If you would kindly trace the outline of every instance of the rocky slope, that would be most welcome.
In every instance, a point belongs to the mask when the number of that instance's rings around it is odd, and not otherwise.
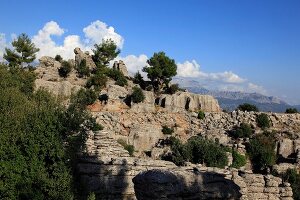
[[[88,192],[94,192],[106,199],[161,199],[165,198],[178,199],[238,199],[292,199],[291,186],[275,176],[254,174],[250,171],[251,165],[247,165],[239,171],[228,167],[224,169],[211,168],[200,165],[189,164],[184,167],[176,167],[173,163],[159,160],[162,154],[170,150],[159,143],[170,136],[162,133],[162,126],[172,127],[175,132],[171,134],[185,141],[193,135],[201,135],[208,139],[217,140],[225,146],[236,148],[240,153],[245,154],[245,140],[235,140],[229,137],[228,132],[235,126],[245,122],[251,124],[257,133],[263,131],[256,126],[256,118],[259,113],[234,111],[230,113],[221,112],[218,101],[209,95],[202,95],[185,92],[178,92],[173,95],[164,94],[157,96],[151,91],[143,91],[146,98],[142,103],[126,103],[125,98],[132,92],[132,88],[136,86],[129,78],[127,87],[116,86],[113,80],[108,81],[106,87],[99,92],[99,97],[106,94],[107,100],[98,100],[88,108],[99,124],[103,125],[104,131],[90,132],[86,144],[87,148],[79,160],[78,169],[83,188]],[[272,129],[277,131],[276,135],[277,141],[277,155],[284,159],[274,167],[279,171],[284,171],[289,168],[299,168],[300,162],[300,114],[287,114],[267,113],[272,123]],[[49,57],[42,57],[36,71],[38,75],[36,82],[36,88],[45,88],[60,98],[67,99],[72,93],[77,91],[84,86],[87,80],[83,78],[78,78],[74,69],[67,78],[58,77],[58,69],[62,64]],[[76,48],[75,53],[75,60],[68,60],[73,66],[84,58],[92,62],[89,55]],[[134,157],[130,157],[127,151],[117,142],[118,138],[135,147]],[[126,74],[126,66],[120,61],[114,64],[115,68]],[[205,117],[202,121],[197,117],[199,109],[205,111]],[[150,185],[154,192],[149,192]]]

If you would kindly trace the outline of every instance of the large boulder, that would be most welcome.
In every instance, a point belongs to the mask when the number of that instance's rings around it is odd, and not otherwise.
[[[71,84],[69,81],[59,81],[61,82],[47,81],[42,79],[38,79],[35,81],[35,85],[36,89],[44,89],[50,92],[56,96],[59,97],[70,97],[72,93],[75,93],[83,87],[80,86]]]
[[[239,199],[241,196],[240,187],[232,181],[227,179],[222,175],[216,173],[210,172],[199,172],[196,168],[194,171],[182,170],[176,168],[167,170],[159,169],[149,170],[141,173],[134,177],[133,180],[135,192],[137,199],[141,200],[164,199],[203,199]]]
[[[89,53],[88,51],[84,52],[78,47],[74,49],[75,57],[75,63],[77,66],[84,60],[86,60],[86,64],[90,69],[94,69],[96,68],[96,64],[93,62],[92,57]]]
[[[200,110],[207,112],[220,112],[221,110],[217,100],[211,96],[209,95],[202,95],[186,92],[178,92],[172,95],[162,94],[156,101],[157,104],[165,108],[169,111],[176,112],[184,110],[194,111],[196,112]]]
[[[278,154],[284,158],[288,158],[293,152],[294,154],[294,148],[293,141],[291,139],[285,138],[283,140],[282,138],[279,142]]]
[[[35,73],[37,74],[37,78],[39,78],[48,81],[58,81],[60,78],[58,71],[58,70],[61,66],[61,63],[57,61],[53,58],[48,56],[44,56],[39,59],[40,65],[36,68]]]
[[[124,76],[129,77],[127,68],[125,64],[121,59],[118,63],[118,61],[115,61],[113,65],[113,69],[120,71]]]

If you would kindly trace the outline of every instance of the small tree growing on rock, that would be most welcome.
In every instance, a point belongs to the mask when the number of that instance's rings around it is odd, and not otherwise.
[[[263,113],[262,113],[258,115],[256,119],[256,120],[258,127],[263,128],[261,129],[269,128],[271,125],[270,120],[267,114]]]
[[[70,63],[66,61],[62,61],[61,65],[62,63],[62,65],[58,70],[60,76],[65,78],[68,77],[68,76],[72,69],[72,67]]]
[[[109,64],[110,61],[117,57],[120,52],[120,51],[117,47],[116,43],[111,39],[107,39],[109,40],[102,40],[102,43],[94,45],[95,49],[92,50],[94,54],[92,57],[93,60],[98,68],[105,67]]]
[[[167,86],[172,79],[172,77],[176,75],[177,73],[177,66],[174,59],[170,59],[164,52],[157,52],[159,53],[154,53],[154,55],[146,62],[150,65],[143,68],[143,71],[147,73],[147,77],[150,79],[155,90],[159,92],[163,86],[163,85]]]
[[[136,87],[135,88],[134,86],[133,91],[131,95],[131,100],[135,103],[139,103],[143,101],[144,101],[145,97],[144,93],[143,92],[140,88]]]
[[[259,111],[257,107],[255,105],[247,103],[246,103],[239,105],[237,109],[243,111],[249,111],[247,112],[251,111],[258,112]]]

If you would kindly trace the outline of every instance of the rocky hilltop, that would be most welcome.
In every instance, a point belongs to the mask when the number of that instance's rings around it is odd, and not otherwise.
[[[252,172],[250,160],[244,167],[237,169],[230,167],[230,163],[223,169],[207,167],[203,164],[192,164],[187,162],[185,166],[179,167],[172,162],[160,160],[162,156],[170,151],[170,147],[161,143],[171,136],[162,132],[162,127],[171,127],[173,131],[171,135],[184,142],[193,136],[200,135],[204,138],[216,141],[226,147],[236,149],[240,154],[246,155],[246,145],[250,138],[240,139],[232,138],[228,132],[242,123],[249,123],[257,135],[263,131],[257,124],[257,118],[260,113],[236,111],[228,113],[222,112],[217,100],[213,96],[194,94],[189,92],[179,91],[174,94],[156,94],[152,91],[142,90],[145,97],[143,102],[139,103],[127,102],[127,98],[138,85],[133,83],[132,79],[128,74],[125,64],[121,61],[116,61],[113,66],[115,70],[119,70],[127,79],[129,83],[125,86],[116,85],[114,80],[109,79],[104,87],[98,92],[99,99],[87,107],[98,122],[105,128],[101,131],[89,132],[85,151],[81,154],[77,169],[84,188],[87,192],[93,192],[106,199],[287,199],[292,199],[293,193],[290,184],[270,174],[256,174]],[[288,114],[266,113],[271,122],[271,129],[276,131],[276,154],[282,159],[273,167],[279,172],[284,172],[290,168],[299,168],[300,162],[300,114]],[[43,88],[51,92],[68,103],[68,99],[71,95],[85,86],[88,78],[79,78],[74,67],[67,78],[60,77],[58,71],[62,64],[51,57],[42,57],[36,71],[38,78],[35,83],[37,88]],[[69,60],[70,65],[75,66],[85,60],[91,69],[96,66],[88,53],[75,48],[75,60]],[[124,144],[133,146],[135,150],[131,156],[124,148]],[[199,119],[198,113],[201,109],[205,114],[205,119]],[[228,158],[232,161],[232,157],[228,153]]]

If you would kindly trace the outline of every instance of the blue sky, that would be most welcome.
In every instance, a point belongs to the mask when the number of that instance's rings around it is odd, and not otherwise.
[[[121,52],[120,58],[127,62],[130,71],[140,69],[147,58],[151,57],[154,52],[165,51],[168,56],[175,59],[179,67],[179,75],[197,80],[202,84],[211,89],[228,90],[239,90],[249,92],[259,92],[269,95],[277,96],[291,103],[300,104],[300,96],[299,89],[300,81],[298,77],[300,73],[300,0],[209,0],[161,1],[157,0],[147,1],[136,0],[126,1],[68,1],[35,1],[31,0],[23,1],[10,0],[1,2],[0,23],[0,55],[4,47],[9,45],[12,36],[25,32],[33,38],[41,47],[44,53],[54,54],[57,50],[67,57],[72,55],[66,51],[67,46],[71,48],[76,44],[87,50],[92,47],[92,43],[100,41],[101,37],[106,37],[110,36],[119,41]],[[50,48],[45,47],[51,43]],[[41,34],[37,32],[44,30]]]

